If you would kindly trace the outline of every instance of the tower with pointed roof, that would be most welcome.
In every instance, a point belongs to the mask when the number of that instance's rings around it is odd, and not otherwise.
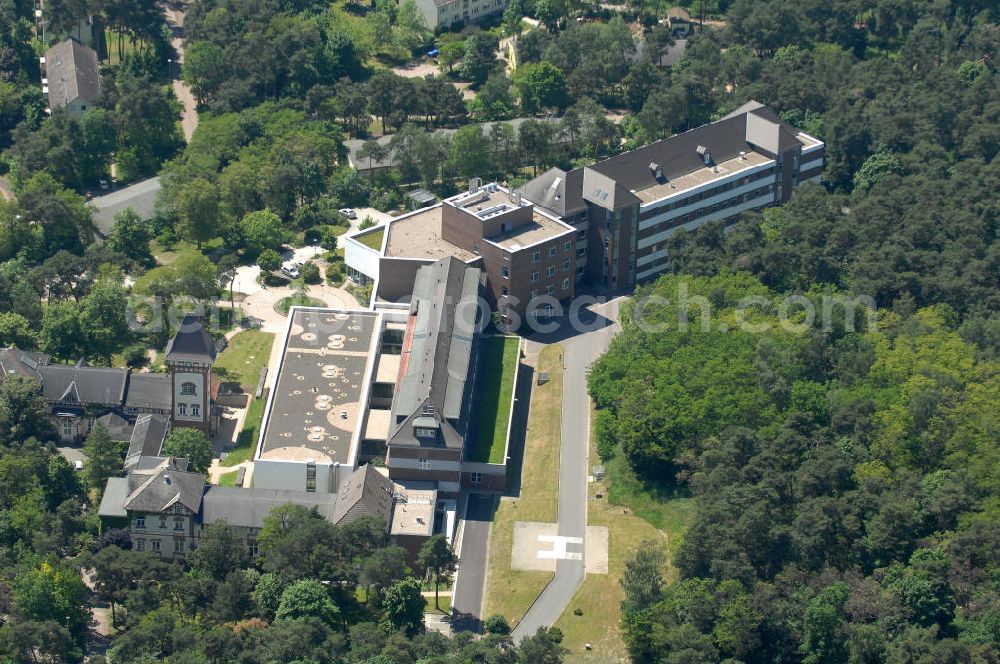
[[[167,346],[165,359],[171,378],[172,410],[171,419],[173,427],[189,427],[199,429],[209,436],[212,432],[212,366],[216,357],[215,342],[204,328],[200,317],[193,314],[187,314],[175,335]]]

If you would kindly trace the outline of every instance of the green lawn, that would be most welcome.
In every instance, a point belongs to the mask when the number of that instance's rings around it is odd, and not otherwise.
[[[519,497],[503,497],[495,514],[490,536],[488,569],[485,592],[485,615],[502,614],[513,626],[519,621],[553,576],[552,572],[511,570],[514,521],[527,521],[551,523],[556,522],[562,399],[562,346],[554,344],[542,349],[536,370],[549,373],[549,383],[533,386],[530,399],[528,429],[526,435],[524,458],[528,460],[521,469],[521,488]]]
[[[221,466],[233,466],[251,459],[254,453],[260,430],[266,398],[266,392],[262,398],[252,400],[249,405],[243,427],[238,436],[237,445],[220,463]]]
[[[451,611],[451,606],[452,596],[440,594],[438,601],[438,606],[435,608],[435,599],[433,595],[425,595],[424,598],[427,602],[425,611],[428,613],[434,613],[448,615]]]
[[[646,483],[638,478],[623,454],[619,453],[606,464],[607,499],[610,505],[624,507],[656,528],[668,532],[682,532],[693,517],[694,513],[694,503],[693,499],[681,493],[670,491],[658,486]]]
[[[384,233],[384,226],[376,229],[370,232],[359,235],[354,238],[366,246],[377,251],[381,250]]]
[[[514,381],[518,359],[519,338],[515,337],[494,337],[482,339],[479,362],[479,397],[475,436],[472,442],[469,459],[474,462],[503,463]]]
[[[214,368],[225,370],[225,380],[238,381],[245,392],[252,394],[256,391],[261,369],[268,363],[275,334],[252,330],[247,330],[238,333],[230,339],[227,348],[217,357]]]
[[[287,316],[289,311],[292,306],[316,307],[324,307],[326,303],[321,300],[301,294],[296,294],[284,298],[278,301],[274,306],[275,310],[282,314]]]
[[[227,487],[236,487],[236,482],[237,476],[239,473],[240,472],[237,470],[219,475],[218,486]]]
[[[167,265],[172,263],[185,254],[189,254],[200,253],[195,244],[180,240],[174,243],[168,248],[161,246],[155,239],[151,244],[151,252],[155,259],[158,265]],[[203,243],[201,253],[206,255],[222,246],[222,238],[214,238]]]

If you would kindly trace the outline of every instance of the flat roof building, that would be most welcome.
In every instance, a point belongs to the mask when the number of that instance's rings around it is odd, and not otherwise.
[[[351,278],[359,282],[375,282],[374,295],[377,300],[391,302],[409,300],[418,267],[450,256],[486,274],[484,294],[489,305],[502,313],[512,325],[528,316],[548,315],[557,303],[573,297],[576,283],[577,230],[551,213],[528,202],[517,193],[496,183],[482,185],[474,179],[468,191],[446,199],[439,204],[397,217],[382,226],[353,234],[345,240],[345,258]]]
[[[255,458],[253,480],[256,487],[336,493],[344,475],[357,466],[359,446],[367,430],[367,413],[372,404],[372,387],[378,380],[389,381],[390,373],[377,371],[384,353],[393,344],[383,345],[383,337],[390,337],[394,317],[398,326],[403,316],[370,311],[344,311],[295,307],[290,312],[279,369],[266,406]]]

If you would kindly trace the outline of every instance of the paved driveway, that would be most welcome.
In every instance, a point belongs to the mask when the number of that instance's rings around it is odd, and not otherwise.
[[[481,632],[483,598],[488,556],[488,545],[492,520],[496,505],[496,496],[482,494],[470,494],[464,524],[461,550],[459,554],[460,568],[456,578],[453,600],[453,613],[452,630]]]
[[[127,208],[131,208],[143,219],[147,220],[153,218],[155,203],[160,187],[159,177],[153,177],[93,198],[90,202],[97,210],[94,216],[95,223],[102,235],[108,235],[113,225],[114,215]]]
[[[573,336],[569,331],[553,333],[561,339],[564,350],[564,370],[558,502],[558,536],[577,539],[584,544],[587,533],[587,496],[588,452],[590,425],[590,399],[587,392],[586,373],[591,363],[603,354],[611,340],[620,328],[617,323],[619,299],[592,308],[603,317],[604,324],[596,329]],[[515,628],[512,634],[517,641],[536,632],[541,627],[549,627],[560,617],[582,583],[585,575],[585,555],[578,559],[566,558],[557,561],[555,576]]]

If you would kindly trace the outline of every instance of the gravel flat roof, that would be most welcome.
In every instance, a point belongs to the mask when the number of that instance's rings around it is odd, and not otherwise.
[[[260,459],[307,461],[312,458],[316,463],[349,462],[351,442],[361,414],[363,388],[370,358],[371,343],[377,327],[378,313],[358,311],[344,312],[322,309],[295,309],[264,429],[263,442],[259,454]]]

